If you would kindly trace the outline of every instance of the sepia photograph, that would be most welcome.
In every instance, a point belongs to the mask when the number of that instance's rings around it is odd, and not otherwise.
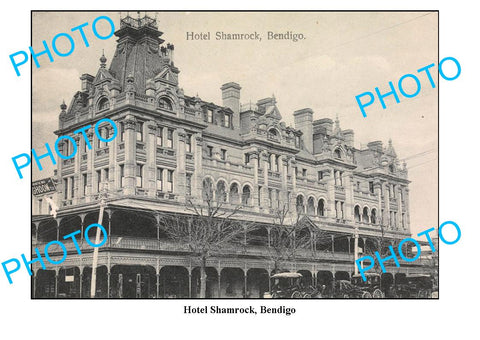
[[[31,237],[32,257],[41,254],[43,261],[32,262],[31,299],[439,299],[439,235],[436,229],[426,234],[425,230],[439,227],[439,66],[439,12],[435,11],[128,11],[31,11],[32,146],[31,176],[32,186]],[[455,65],[450,59],[442,67]],[[26,73],[26,65],[15,68]]]

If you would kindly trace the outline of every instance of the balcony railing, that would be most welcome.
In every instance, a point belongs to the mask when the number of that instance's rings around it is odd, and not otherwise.
[[[183,252],[189,252],[189,245],[183,244],[163,239],[160,240],[149,238],[114,236],[109,236],[107,243],[100,248],[139,250]],[[254,256],[258,257],[269,258],[274,249],[267,246],[251,245],[244,246],[242,243],[228,244],[215,254],[229,256],[233,255],[240,256]],[[351,262],[353,266],[354,257],[353,253],[322,251],[302,248],[295,250],[297,260],[303,259],[321,261],[338,261]],[[402,265],[419,265],[421,266],[430,265],[431,260],[427,259],[419,259],[414,262],[406,262],[398,256],[399,263]],[[73,241],[67,240],[61,240],[69,253],[77,254],[77,248]],[[86,250],[94,250],[85,240],[77,238],[78,247],[82,252]],[[47,242],[39,242],[34,240],[32,246],[32,253],[34,252],[34,248],[38,248],[42,254]],[[52,247],[49,250],[49,255],[54,258],[57,256],[63,256],[63,250]]]

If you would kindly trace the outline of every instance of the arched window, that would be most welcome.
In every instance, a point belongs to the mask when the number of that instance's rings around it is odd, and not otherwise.
[[[368,209],[369,208],[365,207],[364,206],[362,220],[363,222],[368,223],[370,222],[369,219]]]
[[[173,111],[173,107],[172,103],[169,98],[163,97],[161,98],[160,98],[158,102],[158,106],[160,109],[164,109],[168,110]]]
[[[361,221],[360,212],[360,208],[357,204],[357,206],[355,206],[354,211],[354,219],[356,222],[360,222]]]
[[[100,111],[105,110],[109,108],[109,100],[107,98],[103,98],[99,101],[98,106],[98,111]]]
[[[371,222],[372,224],[376,224],[377,222],[376,215],[377,213],[375,208],[374,207],[371,211]]]
[[[310,215],[314,215],[315,213],[314,198],[310,196],[307,202],[307,214]]]
[[[321,199],[318,201],[317,214],[319,216],[325,216],[325,203],[323,199]]]
[[[233,183],[230,188],[230,203],[234,204],[238,204],[240,202],[239,189],[237,184],[235,183]]]
[[[335,153],[335,158],[337,158],[341,159],[341,151],[338,147],[336,150],[335,148],[334,155]]]
[[[304,214],[305,212],[305,210],[304,199],[302,195],[298,195],[296,199],[296,204],[297,214]]]
[[[246,184],[243,188],[242,193],[242,205],[250,205],[250,187],[247,185]]]
[[[203,185],[202,196],[204,201],[208,201],[213,199],[213,184],[211,179],[210,178],[206,178],[203,180],[202,187]]]
[[[395,171],[395,169],[394,164],[390,164],[389,167],[389,169],[390,173],[394,173]]]
[[[278,141],[278,137],[277,130],[273,128],[271,128],[268,132],[268,139],[269,139],[273,140]]]
[[[218,202],[226,202],[227,195],[226,192],[226,186],[224,181],[220,181],[217,183],[216,194],[216,198]]]

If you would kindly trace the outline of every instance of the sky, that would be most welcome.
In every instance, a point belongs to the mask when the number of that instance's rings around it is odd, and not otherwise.
[[[437,225],[438,181],[437,157],[438,153],[438,87],[432,89],[425,75],[417,73],[418,69],[433,63],[432,74],[437,85],[438,43],[438,14],[429,12],[263,12],[259,13],[245,12],[212,13],[204,12],[160,12],[148,14],[157,19],[162,38],[175,45],[175,64],[180,70],[180,84],[186,95],[198,95],[204,100],[222,104],[220,85],[232,81],[241,84],[241,103],[247,103],[275,95],[278,107],[287,125],[293,125],[293,111],[308,107],[314,110],[314,119],[339,117],[341,129],[354,129],[356,147],[364,147],[369,141],[380,140],[386,145],[391,137],[399,159],[405,159],[409,170],[411,227],[413,234]],[[105,40],[96,39],[91,29],[92,21],[100,15],[108,15],[118,26],[120,15],[125,16],[127,12],[94,13],[71,12],[67,13],[44,12],[32,14],[32,48],[40,52],[42,39],[50,44],[56,33],[67,32],[86,21],[90,24],[84,29],[90,46],[86,47],[78,34],[72,33],[76,47],[71,55],[63,58],[56,56],[54,62],[49,62],[46,56],[40,57],[41,68],[32,68],[32,112],[33,146],[39,154],[47,141],[52,146],[57,138],[52,132],[58,128],[59,107],[63,100],[68,104],[76,91],[80,90],[80,76],[84,73],[97,74],[103,49],[109,65],[115,49],[115,37]],[[422,88],[415,98],[406,98],[400,95],[400,103],[396,103],[391,95],[385,99],[387,109],[382,109],[378,101],[366,108],[367,118],[363,117],[354,96],[378,87],[383,94],[389,91],[388,82],[392,81],[397,89],[398,80],[406,73],[418,75]],[[216,31],[228,33],[260,33],[262,41],[240,41],[214,40]],[[301,33],[306,38],[296,42],[289,40],[267,40],[268,31],[276,33]],[[187,32],[211,32],[212,40],[186,40]],[[53,166],[46,166],[42,172],[33,166],[33,180],[53,175]],[[405,81],[405,92],[414,92],[413,84]],[[98,29],[100,33],[108,32],[108,26],[99,24]],[[58,49],[69,49],[59,41]],[[138,13],[130,12],[135,18]]]

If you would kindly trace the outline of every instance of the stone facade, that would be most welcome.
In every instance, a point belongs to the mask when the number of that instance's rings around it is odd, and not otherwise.
[[[410,235],[409,214],[409,183],[405,164],[400,164],[391,141],[384,147],[381,141],[369,142],[367,148],[357,149],[354,145],[354,131],[341,129],[339,121],[328,118],[313,120],[314,111],[308,107],[294,112],[295,127],[285,126],[274,97],[257,100],[256,104],[241,105],[241,86],[233,81],[221,86],[223,104],[218,105],[184,93],[178,82],[179,70],[174,63],[174,44],[165,44],[155,20],[148,17],[136,19],[127,17],[121,20],[116,51],[108,69],[106,56],[100,57],[100,67],[95,77],[85,73],[81,78],[81,90],[76,93],[69,105],[62,104],[57,135],[72,135],[77,139],[78,151],[73,159],[59,160],[56,173],[58,217],[53,219],[47,215],[46,201],[34,196],[32,233],[36,245],[48,241],[47,235],[60,237],[69,223],[84,226],[98,209],[99,195],[104,185],[107,195],[108,230],[115,230],[115,211],[132,209],[152,215],[151,211],[184,212],[187,199],[202,205],[202,193],[205,183],[210,183],[217,200],[225,194],[225,210],[240,205],[242,209],[236,218],[271,224],[275,210],[288,206],[287,220],[295,221],[299,215],[306,216],[316,227],[331,233],[331,247],[326,251],[307,256],[291,264],[291,269],[309,271],[314,283],[320,271],[330,271],[334,279],[339,270],[350,275],[353,271],[352,239],[358,234],[360,248],[367,247],[369,240],[384,235],[394,241]],[[100,253],[99,265],[105,266],[108,280],[107,296],[113,296],[110,280],[113,266],[147,266],[152,269],[149,277],[156,278],[156,296],[162,296],[162,267],[186,267],[191,297],[196,265],[187,255],[175,255],[178,249],[159,238],[126,233],[121,236],[111,235],[109,243]],[[247,296],[250,270],[271,271],[271,264],[261,256],[262,248],[243,249],[242,257],[233,257],[220,254],[210,260],[209,266],[215,269],[218,282],[212,284],[212,296]],[[85,269],[91,258],[90,254],[69,256],[64,265],[50,268],[55,270],[55,296],[59,295],[58,281],[63,271],[71,269],[81,295]],[[88,149],[85,140],[73,131],[88,125],[93,125],[102,118],[109,118],[117,123],[118,135],[112,142],[105,143],[97,139],[92,127],[86,132],[93,149]],[[242,294],[232,294],[228,281],[223,289],[222,273],[228,269],[232,277],[244,277],[245,287]],[[125,296],[122,277],[116,278],[117,296]],[[103,137],[112,136],[113,130],[106,125],[98,130]],[[72,146],[64,143],[61,150],[65,156],[72,152]],[[395,271],[418,270],[413,266],[403,266]]]

